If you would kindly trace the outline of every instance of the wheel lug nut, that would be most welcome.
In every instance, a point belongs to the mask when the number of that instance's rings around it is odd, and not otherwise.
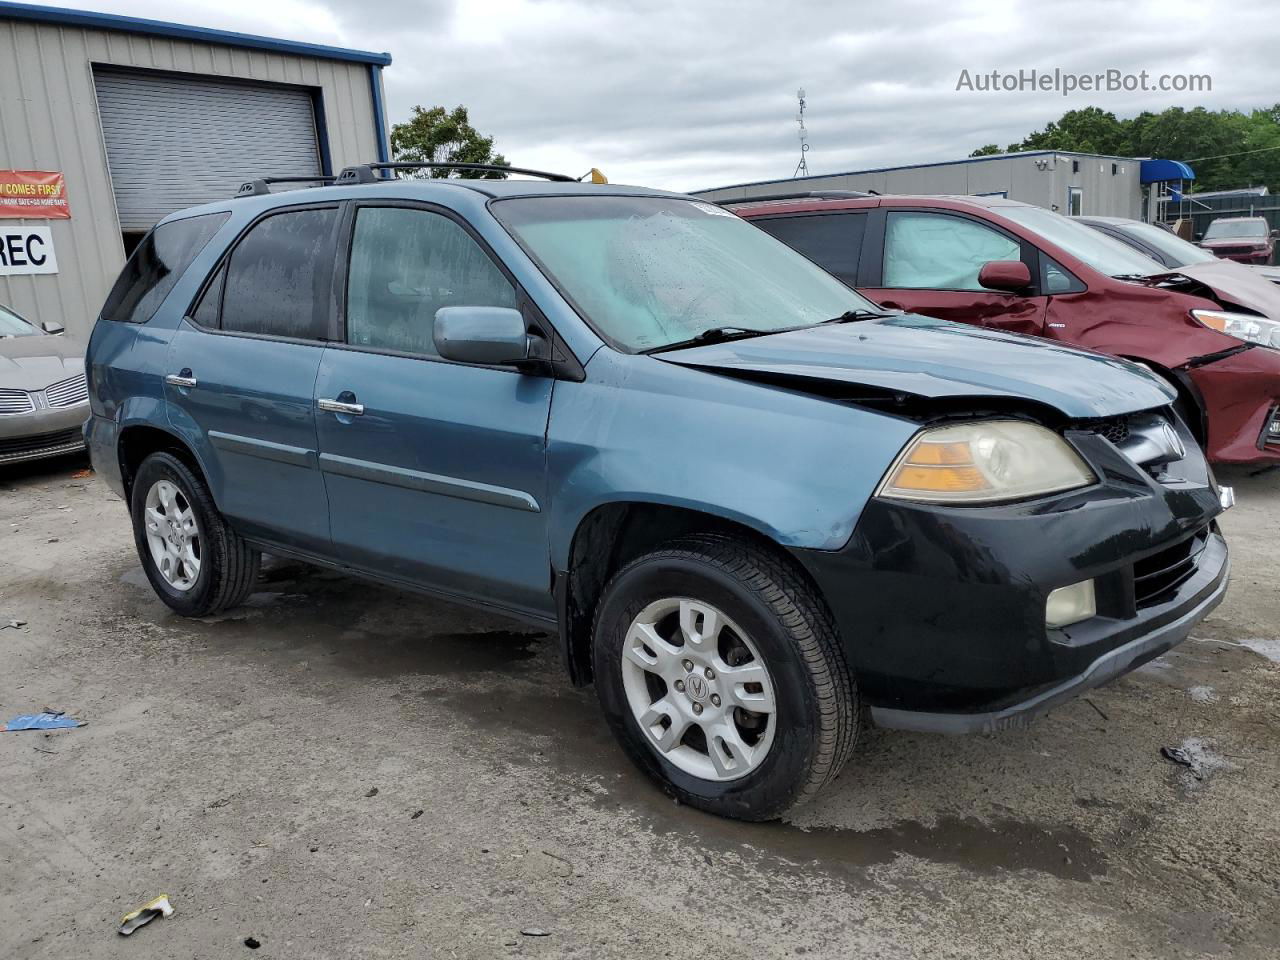
[[[715,674],[712,668],[708,667],[704,670],[706,679],[710,680],[714,680]]]
[[[701,704],[695,702],[692,707],[693,711],[695,715],[699,715],[703,712],[703,708]]]
[[[674,686],[677,691],[683,692],[685,688],[685,685],[683,680],[678,679],[674,682]]]
[[[713,706],[719,707],[721,704],[721,700],[718,694],[712,694],[710,697],[710,701]]]
[[[694,664],[691,660],[685,659],[683,662],[684,669],[688,672],[692,672],[694,668]]]

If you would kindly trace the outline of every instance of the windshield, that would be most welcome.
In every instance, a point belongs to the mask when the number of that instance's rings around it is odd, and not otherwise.
[[[1202,262],[1216,262],[1218,258],[1212,254],[1164,229],[1150,224],[1134,222],[1119,224],[1116,228],[1121,232],[1134,237],[1145,244],[1158,250],[1177,266],[1184,266]]]
[[[1083,224],[1046,209],[1029,206],[1000,206],[995,212],[1033,231],[1096,270],[1109,276],[1146,276],[1167,272],[1167,268],[1116,239],[1107,236]]]
[[[0,338],[40,335],[41,331],[33,325],[29,323],[7,308],[0,306]]]
[[[650,350],[689,339],[715,328],[772,331],[820,323],[852,310],[875,310],[874,305],[783,243],[719,207],[703,202],[661,197],[573,196],[516,198],[493,203],[493,211],[596,331],[613,345],[630,352]]]
[[[1259,219],[1221,220],[1211,222],[1202,239],[1207,240],[1229,238],[1265,238],[1267,234],[1266,224],[1264,220]]]

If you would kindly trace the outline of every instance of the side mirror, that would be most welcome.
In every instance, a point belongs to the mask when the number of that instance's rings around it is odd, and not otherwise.
[[[1280,229],[1272,229],[1270,232],[1270,238],[1275,239],[1280,238]]]
[[[443,307],[436,311],[432,340],[442,358],[459,362],[488,365],[521,363],[531,358],[531,339],[522,312],[511,308],[472,306]]]
[[[57,322],[51,321],[42,321],[41,326],[42,330],[47,334],[52,335],[62,335],[65,331],[65,327]]]
[[[997,291],[1015,293],[1026,290],[1031,284],[1031,274],[1026,264],[1020,261],[993,261],[985,264],[979,272],[978,281],[982,287]]]

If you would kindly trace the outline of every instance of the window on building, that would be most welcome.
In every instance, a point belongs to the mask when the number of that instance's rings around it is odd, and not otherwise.
[[[347,339],[350,344],[430,356],[439,356],[432,340],[436,310],[449,306],[516,307],[516,289],[471,235],[449,217],[423,210],[399,207],[363,207],[357,213],[348,274],[347,307]]]
[[[857,272],[867,215],[862,213],[831,214],[773,218],[754,220],[754,224],[791,247],[851,286],[857,284]]]
[[[1068,193],[1068,208],[1067,212],[1068,216],[1081,216],[1083,213],[1083,190],[1079,187],[1070,187]]]
[[[883,286],[887,288],[957,290],[984,290],[977,277],[984,264],[994,261],[1021,260],[1021,249],[1017,241],[987,226],[965,218],[931,213],[891,212],[887,218],[883,274]]]
[[[119,322],[142,323],[149,321],[182,275],[230,215],[224,212],[187,218],[163,223],[150,232],[135,249],[109,294],[102,312],[103,319]]]
[[[331,278],[333,233],[338,214],[337,208],[289,211],[271,216],[255,224],[236,246],[227,265],[222,301],[221,328],[226,331],[306,339],[325,339],[328,325],[328,283]]]

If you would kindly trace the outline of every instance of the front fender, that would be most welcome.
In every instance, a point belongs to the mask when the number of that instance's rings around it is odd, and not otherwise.
[[[844,545],[889,464],[918,428],[911,422],[794,390],[747,382],[701,370],[672,365],[648,356],[627,356],[603,349],[592,358],[585,383],[556,382],[547,444],[551,557],[556,569],[566,569],[575,531],[590,511],[608,503],[637,502],[686,508],[740,523],[785,546],[834,551]]]

